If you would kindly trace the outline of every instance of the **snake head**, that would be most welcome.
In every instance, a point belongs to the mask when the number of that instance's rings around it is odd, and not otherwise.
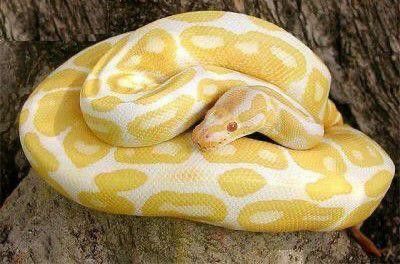
[[[228,112],[223,109],[210,109],[207,113],[204,119],[201,123],[196,126],[192,133],[192,139],[194,143],[196,143],[200,150],[206,151],[212,149],[221,145],[224,145],[232,141],[236,138],[235,133],[239,127],[238,120]]]
[[[225,94],[222,95],[211,109],[207,111],[203,121],[195,127],[192,133],[192,141],[198,146],[200,150],[205,151],[213,149],[227,144],[243,136],[256,132],[264,120],[263,117],[259,118],[259,122],[254,122],[257,118],[257,113],[249,115],[249,111],[243,103],[247,98],[247,90],[239,88],[229,89]]]

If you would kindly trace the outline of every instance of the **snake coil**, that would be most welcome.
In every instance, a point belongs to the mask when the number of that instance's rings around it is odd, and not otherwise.
[[[23,148],[32,166],[45,181],[65,196],[83,205],[110,213],[135,215],[180,217],[235,229],[256,231],[329,230],[340,229],[355,225],[369,216],[378,205],[389,187],[394,174],[394,166],[388,155],[373,141],[362,133],[343,124],[340,114],[328,97],[331,77],[327,68],[313,52],[293,36],[275,25],[253,17],[235,13],[210,11],[186,13],[160,19],[133,32],[110,38],[84,50],[71,58],[52,73],[36,88],[23,107],[20,117],[20,135]],[[295,150],[273,143],[243,137],[213,151],[201,152],[192,142],[190,132],[185,132],[202,117],[221,95],[231,88],[246,85],[267,87],[288,102],[287,107],[298,104],[325,130],[320,143],[307,150]],[[296,142],[304,139],[295,131],[296,117],[287,111],[281,125],[274,127],[277,142]]]

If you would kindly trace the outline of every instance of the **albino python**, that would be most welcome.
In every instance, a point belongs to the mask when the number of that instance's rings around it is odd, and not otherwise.
[[[384,150],[364,134],[343,124],[341,115],[328,97],[331,77],[327,67],[312,51],[292,35],[275,25],[253,17],[236,13],[211,11],[186,13],[160,19],[135,31],[107,39],[75,55],[47,77],[35,90],[24,105],[20,117],[20,135],[23,148],[34,169],[53,187],[63,195],[85,206],[106,212],[120,214],[179,217],[234,229],[254,231],[335,230],[357,225],[369,216],[378,205],[388,189],[394,174],[394,164]],[[257,140],[244,136],[256,132],[262,133],[271,140]],[[205,117],[193,132],[185,132]]]

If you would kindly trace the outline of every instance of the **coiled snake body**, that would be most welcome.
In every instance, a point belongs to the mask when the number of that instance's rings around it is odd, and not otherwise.
[[[60,193],[83,205],[110,213],[152,216],[173,216],[238,229],[257,231],[331,230],[353,226],[368,217],[378,205],[388,188],[394,174],[394,165],[386,153],[374,142],[362,133],[343,124],[340,114],[329,99],[330,72],[311,50],[290,34],[275,25],[250,16],[226,12],[193,12],[160,19],[135,31],[108,39],[84,50],[64,63],[40,84],[26,102],[20,115],[20,136],[24,151],[35,170]],[[263,133],[275,142],[270,142],[243,137],[257,131]],[[187,130],[205,115],[205,119],[197,126],[192,135]]]

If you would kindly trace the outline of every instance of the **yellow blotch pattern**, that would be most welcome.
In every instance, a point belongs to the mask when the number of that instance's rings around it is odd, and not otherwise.
[[[69,157],[76,167],[82,168],[95,162],[101,159],[108,153],[110,149],[109,145],[105,144],[101,141],[91,132],[87,126],[83,125],[73,128],[66,136],[63,143],[64,149],[68,157]]]
[[[393,178],[393,174],[390,172],[386,170],[382,170],[377,173],[370,178],[365,184],[365,191],[368,197],[377,197],[385,193],[389,187],[391,182]]]
[[[80,88],[84,82],[87,76],[87,73],[71,69],[65,69],[52,74],[48,77],[42,82],[39,85],[35,90],[36,91],[50,91],[55,89],[66,88]]]
[[[347,194],[351,193],[352,187],[343,177],[339,176],[335,177],[333,176],[329,176],[321,179],[314,183],[307,184],[306,190],[310,197],[315,200],[325,200],[331,198],[336,195]]]
[[[251,107],[247,110],[240,113],[238,117],[238,120],[243,123],[250,120],[256,116],[260,113],[263,113],[264,118],[256,124],[253,125],[260,127],[256,131],[260,131],[261,127],[266,124],[271,124],[272,126],[275,122],[277,117],[276,112],[267,110],[267,103],[265,99],[262,95],[258,94],[252,99],[251,103]],[[246,130],[249,128],[244,127],[240,128],[236,131],[235,132],[240,134],[246,134]]]
[[[270,82],[285,90],[289,89],[289,84],[302,78],[305,73],[305,59],[302,53],[294,47],[279,39],[268,35],[256,32],[249,32],[242,34],[235,34],[221,28],[202,26],[193,26],[183,31],[181,35],[181,43],[192,56],[198,59],[204,64],[209,64],[227,68],[241,72]],[[251,54],[247,54],[239,51],[235,46],[243,42],[257,43],[258,51]]]
[[[128,124],[128,129],[129,133],[141,142],[144,146],[153,145],[165,141],[174,137],[175,135],[172,131],[182,125],[187,118],[187,116],[195,102],[195,99],[186,95],[182,95],[156,110],[144,114],[136,118]],[[187,124],[182,130],[186,130],[191,124]]]
[[[151,79],[160,80],[173,75],[180,70],[179,69],[176,59],[176,55],[177,47],[174,39],[168,32],[162,29],[153,29],[147,33],[138,41],[136,45],[129,50],[123,57],[117,65],[118,69],[127,73],[142,72],[147,74],[146,76]],[[140,56],[139,61],[132,62],[132,58],[136,56]]]
[[[124,48],[127,43],[129,39],[129,35],[120,39],[98,60],[91,71],[91,75],[96,77],[97,78],[98,78],[100,74],[108,63],[116,56],[118,52],[119,52]],[[85,89],[85,87],[82,88]]]
[[[204,79],[199,82],[198,88],[197,86],[198,94],[199,98],[203,101],[209,103],[213,102],[219,98],[230,88],[245,85],[246,83],[242,81],[236,80],[218,80],[208,79]]]
[[[77,57],[74,59],[74,63],[78,66],[89,68],[91,69],[99,60],[112,46],[111,44],[107,43],[100,43],[91,47],[82,54]]]
[[[314,148],[306,151],[290,150],[288,151],[298,165],[305,169],[320,173],[327,176],[332,175],[344,174],[346,170],[346,166],[339,152],[335,149],[329,144],[325,143],[321,143]]]
[[[326,105],[323,121],[323,122],[325,129],[335,126],[338,126],[343,125],[343,119],[341,114],[337,109],[335,105],[332,101],[328,99],[328,101]]]
[[[161,89],[155,89],[154,92],[150,93],[147,94],[136,101],[137,104],[146,104],[155,103],[162,98],[166,97],[168,95],[176,90],[181,88],[193,79],[196,73],[194,69],[188,69],[174,76],[166,82],[163,84]]]
[[[259,155],[236,155],[235,152],[229,153],[221,153],[217,151],[209,151],[201,153],[206,160],[210,162],[217,163],[251,163],[260,165],[267,168],[276,169],[284,169],[288,167],[288,163],[284,155],[282,148],[274,144],[266,142],[260,142],[260,141],[247,138],[242,138],[229,144],[236,150],[251,149],[252,153],[256,153]]]
[[[304,111],[299,110],[298,106],[293,102],[293,99],[289,99],[283,95],[286,93],[279,92],[272,89],[265,89],[265,87],[261,86],[251,86],[252,89],[258,90],[267,95],[274,100],[272,100],[273,105],[277,105],[278,101],[279,102],[283,104],[292,111],[294,112],[302,118],[305,118],[310,117],[303,112]]]
[[[356,208],[348,215],[340,226],[340,229],[342,229],[354,226],[358,224],[370,216],[379,204],[380,200],[376,201],[370,201],[363,204]]]
[[[100,85],[100,80],[98,79],[90,79],[86,80],[81,91],[81,97],[87,98],[89,97],[93,97],[97,95],[99,91]]]
[[[289,201],[283,200],[272,200],[270,201],[259,201],[246,205],[240,212],[238,219],[239,224],[246,230],[255,231],[279,232],[283,230],[290,232],[290,231],[301,230],[310,230],[314,231],[328,228],[337,222],[342,216],[345,211],[341,208],[325,208],[303,200],[293,200]]]
[[[254,193],[261,189],[266,183],[266,180],[259,174],[253,170],[249,169],[241,168],[233,169],[225,172],[218,177],[218,182],[221,188],[230,195],[236,197],[243,197]]]
[[[121,145],[121,130],[119,126],[111,120],[107,120],[99,118],[87,114],[83,116],[86,122],[86,123],[90,128],[92,132],[96,134],[97,137],[111,145],[117,146]]]
[[[213,21],[218,19],[224,16],[225,12],[221,11],[203,11],[200,13],[196,14],[196,12],[186,13],[175,15],[168,18],[172,19],[187,22],[193,23],[200,22],[204,22]]]
[[[324,106],[328,97],[330,86],[329,80],[317,69],[313,69],[308,79],[307,83],[306,88],[303,95],[303,105],[319,122],[319,113]]]
[[[223,221],[227,214],[227,210],[223,201],[209,194],[197,193],[183,193],[168,191],[163,191],[151,196],[145,203],[142,209],[143,216],[165,216],[189,219],[199,221],[206,221],[215,223]]]
[[[313,183],[307,184],[306,189],[307,192],[310,197],[315,200],[325,200],[337,195],[350,193],[352,189],[351,185],[345,180],[344,175],[347,169],[345,164],[339,152],[330,145],[326,143],[321,143],[310,150],[304,151],[289,150],[290,154],[298,165],[304,169],[313,171],[322,174],[322,178]]]
[[[63,90],[49,93],[39,100],[38,104],[38,108],[34,116],[34,124],[38,131],[39,131],[47,136],[55,136],[69,127],[82,122],[82,116],[79,104],[79,90]]]
[[[288,145],[295,149],[299,145],[309,148],[309,147],[314,146],[321,141],[321,136],[309,134],[304,127],[296,117],[292,114],[285,110],[281,109],[278,113],[273,113],[272,120],[278,120],[279,123],[275,124],[272,128],[278,131],[272,133],[268,130],[260,130],[275,141],[283,145]],[[295,142],[299,142],[298,145],[293,145]]]
[[[92,79],[89,79],[84,82],[82,81],[83,84],[81,92],[81,96],[84,98],[88,98],[96,96],[100,90],[100,87],[102,83],[98,77],[104,68],[115,55],[124,47],[127,42],[129,37],[129,36],[119,39],[114,46],[108,48],[108,51],[103,54],[94,65],[92,65],[93,68],[91,72]]]
[[[238,102],[243,101],[245,100],[247,95],[248,95],[248,90],[244,89],[238,89],[233,93],[229,93],[225,95],[224,99],[223,104],[218,107],[213,108],[214,113],[219,119],[223,120],[226,115],[230,113],[233,113],[234,111],[237,107],[237,105],[231,102]],[[255,107],[254,106],[254,102],[251,102],[252,106],[251,108]],[[260,109],[258,109],[260,112],[261,107]]]
[[[29,157],[34,160],[30,160],[30,162],[35,171],[51,186],[57,191],[64,196],[69,198],[69,195],[59,183],[49,176],[49,173],[54,172],[58,169],[59,163],[55,156],[42,145],[39,138],[36,134],[32,133],[27,133],[23,138],[23,142],[26,149],[30,154]]]
[[[135,94],[141,92],[150,90],[158,85],[145,73],[138,73],[117,73],[112,75],[107,79],[107,83],[112,91],[116,93],[123,94]]]
[[[133,190],[139,187],[145,183],[147,179],[147,175],[145,173],[131,169],[125,169],[123,170],[119,170],[107,173],[103,173],[96,176],[95,182],[100,191],[96,192],[79,192],[78,197],[79,201],[84,205],[94,209],[110,213],[119,214],[135,214],[135,208],[133,203],[127,199],[118,195],[118,192]]]
[[[98,175],[95,180],[96,184],[102,192],[106,192],[113,193],[123,191],[128,191],[137,188],[145,183],[148,178],[146,174],[140,171],[135,170],[131,169],[122,169],[124,170],[119,170],[108,173],[103,173]]]
[[[91,105],[94,110],[102,112],[107,111],[109,111],[113,109],[122,102],[118,97],[112,96],[105,96],[91,101]]]
[[[180,135],[167,142],[160,144],[172,144],[173,147],[176,148],[176,152],[167,152],[155,151],[157,147],[160,148],[160,146],[152,146],[136,148],[117,148],[114,156],[115,160],[122,163],[135,164],[143,164],[166,163],[179,163],[183,162],[189,158],[192,153],[193,149],[191,142],[190,133],[186,133],[188,134]]]
[[[332,129],[329,134],[328,132],[325,137],[331,138],[335,143],[339,144],[346,155],[350,161],[354,164],[358,166],[365,167],[370,167],[382,164],[384,160],[380,151],[380,147],[368,137],[360,133],[353,132],[336,129]]]

